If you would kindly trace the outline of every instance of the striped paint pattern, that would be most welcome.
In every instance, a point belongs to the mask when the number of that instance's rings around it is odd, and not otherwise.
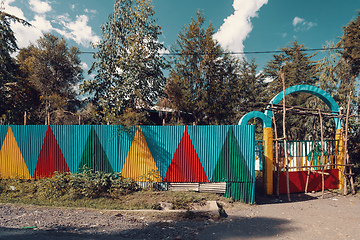
[[[120,126],[92,125],[70,126],[57,125],[45,126],[0,126],[0,171],[2,177],[11,177],[16,174],[28,178],[50,177],[56,172],[77,172],[85,165],[98,171],[109,172],[120,172],[124,177],[131,178],[137,181],[175,182],[227,182],[227,189],[225,195],[246,202],[253,202],[255,179],[255,133],[254,126],[133,126],[125,128]]]

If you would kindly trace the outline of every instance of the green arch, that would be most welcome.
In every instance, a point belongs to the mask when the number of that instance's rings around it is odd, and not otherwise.
[[[263,125],[263,128],[271,128],[272,126],[271,117],[266,116],[264,113],[257,111],[253,111],[246,114],[239,120],[238,125],[247,125],[248,121],[249,121],[254,118],[261,120]]]
[[[330,94],[319,88],[313,86],[307,85],[296,85],[285,89],[285,96],[286,96],[292,93],[301,92],[309,93],[318,97],[325,103],[326,103],[330,110],[334,112],[338,112],[339,110],[339,106],[336,102],[331,96]],[[278,104],[283,98],[283,91],[282,91],[276,95],[270,102],[270,104]],[[264,113],[265,115],[271,119],[273,114],[271,109],[266,109]],[[339,118],[334,118],[335,122],[336,129],[341,129],[341,125],[340,120]]]

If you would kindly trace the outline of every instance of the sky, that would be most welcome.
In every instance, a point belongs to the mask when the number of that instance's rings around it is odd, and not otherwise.
[[[153,0],[156,20],[163,32],[159,39],[166,48],[170,48],[175,42],[180,31],[191,22],[191,17],[196,18],[196,12],[201,9],[207,20],[205,27],[211,22],[215,30],[214,37],[225,50],[232,52],[257,52],[278,50],[282,47],[289,46],[295,40],[309,49],[321,48],[329,42],[337,43],[343,32],[342,28],[358,15],[356,10],[360,10],[360,0],[354,0],[220,0]],[[19,47],[25,47],[34,42],[45,33],[49,32],[65,39],[69,46],[75,46],[84,52],[89,52],[94,51],[90,43],[99,41],[102,37],[100,26],[107,21],[107,17],[113,12],[115,0],[3,0],[4,11],[29,21],[34,27],[24,27],[19,24],[12,24]],[[272,58],[272,54],[245,54],[247,60],[254,59],[258,66],[259,72]],[[81,57],[83,70],[87,72],[91,66],[93,60],[91,54],[83,53]],[[94,76],[85,74],[85,80]],[[314,58],[321,59],[321,52]]]

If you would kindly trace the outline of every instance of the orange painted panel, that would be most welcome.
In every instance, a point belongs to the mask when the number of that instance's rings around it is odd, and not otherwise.
[[[134,138],[123,167],[121,173],[122,176],[126,178],[130,178],[136,181],[152,181],[161,182],[162,180],[160,176],[159,172],[153,157],[149,149],[148,145],[142,132],[140,127],[137,127],[137,130],[135,134]],[[149,179],[144,178],[145,176]]]
[[[10,126],[9,125],[8,131],[1,149],[0,154],[0,172],[2,178],[11,178],[16,176],[21,177],[27,178],[31,178],[30,174],[27,167],[23,157],[21,153]]]

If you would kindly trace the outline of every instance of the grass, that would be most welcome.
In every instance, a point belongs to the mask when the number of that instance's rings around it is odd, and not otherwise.
[[[20,178],[4,179],[0,179],[0,203],[12,203],[42,206],[67,207],[118,210],[131,210],[148,209],[161,210],[161,202],[170,203],[174,209],[183,209],[187,210],[191,209],[191,204],[196,203],[201,205],[208,201],[215,201],[220,202],[224,205],[231,206],[237,203],[230,199],[226,198],[219,194],[212,193],[186,192],[160,191],[150,188],[141,188],[134,182],[128,179],[123,179],[120,175],[112,174],[104,174],[87,169],[80,173],[59,173],[51,178],[34,180],[34,179],[28,180]]]

